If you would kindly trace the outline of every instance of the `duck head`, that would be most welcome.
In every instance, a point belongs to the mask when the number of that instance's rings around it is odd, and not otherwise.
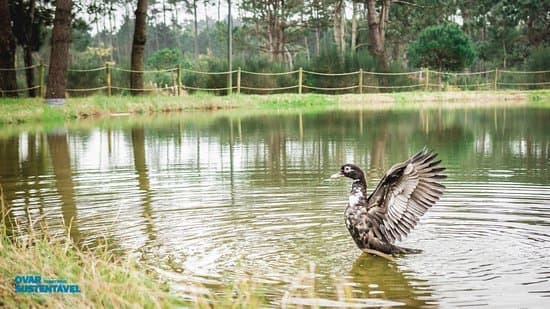
[[[347,177],[350,178],[355,181],[365,181],[365,177],[363,171],[357,166],[353,164],[346,164],[341,167],[339,172],[332,175],[331,174],[331,178]]]

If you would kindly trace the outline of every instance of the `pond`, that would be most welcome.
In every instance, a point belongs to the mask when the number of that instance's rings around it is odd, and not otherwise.
[[[188,296],[201,290],[226,291],[235,281],[248,278],[264,287],[266,296],[275,308],[283,303],[306,304],[312,299],[336,300],[343,290],[351,293],[357,304],[420,307],[492,306],[497,307],[536,307],[550,300],[550,109],[523,106],[509,107],[404,110],[335,110],[304,112],[288,110],[257,114],[233,112],[187,113],[153,117],[111,119],[54,127],[3,128],[0,132],[0,180],[6,201],[13,209],[11,216],[23,225],[27,217],[44,220],[52,231],[70,225],[70,234],[80,244],[90,246],[107,239],[113,249],[128,252],[154,268],[170,282],[175,293]],[[349,181],[328,179],[343,163],[352,162],[365,168],[369,193],[385,171],[393,164],[404,160],[425,146],[436,151],[447,170],[446,191],[441,201],[424,216],[417,227],[400,245],[424,250],[421,254],[401,256],[394,262],[364,254],[356,248],[344,225],[343,214],[350,185]]]

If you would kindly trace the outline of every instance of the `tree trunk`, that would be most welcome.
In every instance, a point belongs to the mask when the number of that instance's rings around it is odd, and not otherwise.
[[[146,41],[146,28],[147,8],[148,4],[147,0],[138,0],[137,4],[137,8],[135,12],[136,17],[132,47],[131,62],[131,73],[130,80],[132,91],[132,95],[138,95],[143,94],[144,83],[143,80],[143,76],[144,60],[144,53]]]
[[[279,17],[278,28],[278,33],[277,37],[278,41],[277,47],[278,53],[278,58],[277,58],[279,62],[284,62],[285,56],[286,44],[285,40],[286,40],[285,36],[285,32],[283,27],[281,24],[280,19]]]
[[[29,88],[28,93],[30,97],[36,97],[38,93],[37,89],[34,89],[35,85],[34,80],[34,74],[35,70],[33,68],[29,68],[33,65],[32,57],[33,51],[33,45],[34,47],[34,51],[38,51],[41,44],[38,43],[40,40],[39,36],[34,35],[34,31],[33,26],[35,25],[35,21],[36,5],[34,0],[29,1],[29,18],[30,16],[29,24],[30,24],[26,32],[25,39],[25,43],[23,44],[24,60],[25,67],[29,67],[25,70],[27,86]]]
[[[310,52],[309,42],[307,34],[305,35],[304,36],[304,43],[306,54],[306,59],[308,64],[309,64],[311,59]]]
[[[351,25],[351,53],[354,54],[356,53],[357,30],[357,18],[358,4],[356,0],[353,0],[352,20]]]
[[[205,14],[206,31],[207,37],[207,55],[211,55],[212,48],[211,46],[210,29],[209,24],[208,9],[208,4],[205,0],[204,4]]]
[[[284,27],[281,22],[281,18],[278,14],[278,8],[277,4],[274,4],[273,11],[269,13],[268,30],[268,36],[269,48],[271,56],[271,60],[275,62],[283,62],[284,58],[285,44],[285,40]]]
[[[54,22],[52,33],[52,38],[50,60],[48,78],[46,93],[46,99],[64,99],[67,82],[67,74],[69,54],[69,45],[71,30],[71,18],[72,0],[57,0]]]
[[[199,53],[198,31],[198,27],[197,8],[197,1],[195,0],[193,0],[193,6],[194,26],[194,53],[196,57]]]
[[[320,55],[320,28],[318,25],[315,29],[315,40],[316,52],[316,56],[319,57]]]
[[[369,42],[370,40],[369,48],[370,52],[377,58],[379,69],[384,72],[388,70],[388,67],[385,49],[385,32],[386,24],[388,19],[391,0],[383,0],[379,15],[376,11],[376,0],[366,0],[367,10],[367,16],[369,32]]]
[[[28,93],[30,97],[36,97],[37,92],[35,88],[32,88],[35,86],[34,81],[34,68],[30,68],[33,64],[32,57],[32,51],[31,46],[27,45],[23,47],[24,57],[24,63],[27,68],[25,71],[26,77],[27,87],[29,88]]]
[[[346,21],[345,10],[345,1],[342,1],[342,7],[340,17],[340,22],[339,27],[340,25],[340,32],[339,30],[340,36],[340,41],[341,51],[342,61],[344,58],[345,53],[346,49],[345,32]]]
[[[503,49],[503,68],[506,69],[507,67],[507,55],[506,44],[504,40],[502,41],[503,45],[502,43]]]
[[[16,47],[15,38],[12,32],[11,21],[8,3],[8,0],[0,0],[0,78],[0,90],[9,90],[5,95],[12,97],[17,97],[17,91],[9,91],[17,89],[17,84],[15,68],[15,53]]]
[[[333,24],[334,38],[339,54],[341,60],[343,61],[344,56],[345,52],[345,42],[344,38],[345,26],[345,1],[341,0],[336,5],[333,17]]]

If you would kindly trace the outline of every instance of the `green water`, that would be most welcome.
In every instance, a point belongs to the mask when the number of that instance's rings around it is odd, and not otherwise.
[[[371,304],[373,299],[387,301],[386,305],[455,307],[459,306],[534,307],[550,302],[550,109],[530,107],[498,107],[483,109],[438,109],[415,111],[331,111],[312,113],[270,111],[270,115],[241,115],[233,113],[190,113],[139,119],[122,118],[46,127],[8,127],[0,130],[0,180],[12,218],[24,225],[27,217],[44,220],[53,232],[69,225],[71,236],[82,245],[92,246],[99,240],[107,239],[115,250],[127,251],[155,269],[170,282],[174,293],[188,296],[199,286],[215,291],[226,291],[238,278],[248,277],[262,285],[266,296],[272,305],[308,303],[308,298],[337,300],[338,286],[348,286],[358,304]],[[342,163],[354,162],[366,170],[370,192],[384,172],[393,164],[403,160],[425,146],[438,152],[448,170],[447,190],[439,203],[429,211],[402,245],[423,250],[422,254],[399,257],[395,263],[360,253],[350,238],[342,220],[350,182],[327,180]],[[304,292],[312,289],[308,286],[314,285],[315,295]]]

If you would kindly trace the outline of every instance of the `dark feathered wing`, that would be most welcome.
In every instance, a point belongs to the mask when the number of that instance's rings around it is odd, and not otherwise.
[[[435,160],[437,155],[427,150],[423,150],[404,162],[394,165],[387,173],[367,200],[368,217],[376,237],[390,243],[394,243],[396,239],[400,240],[408,234],[415,226],[423,214],[440,199],[445,188],[439,181],[447,177],[441,173],[446,169],[438,166],[441,160]]]

